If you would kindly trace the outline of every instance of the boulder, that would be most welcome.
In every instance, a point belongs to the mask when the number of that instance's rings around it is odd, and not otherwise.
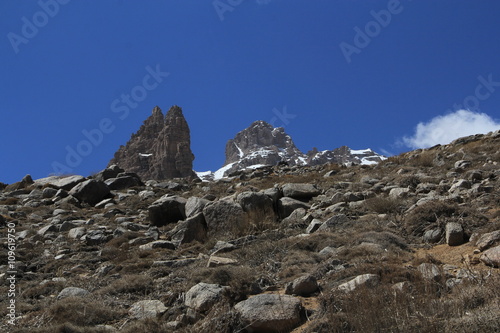
[[[423,238],[424,242],[427,243],[437,243],[441,240],[442,234],[442,230],[440,228],[428,230],[424,233]]]
[[[303,199],[307,200],[320,194],[321,193],[314,184],[302,183],[288,183],[283,185],[282,190],[284,196],[296,199]]]
[[[267,195],[261,192],[241,192],[237,197],[237,201],[252,220],[256,221],[259,220],[271,221],[275,222],[275,216],[273,200]]]
[[[204,312],[209,310],[214,304],[220,300],[222,296],[226,289],[227,288],[216,284],[199,283],[194,286],[186,293],[185,298],[185,305],[199,312]]]
[[[317,219],[313,219],[310,223],[308,227],[306,229],[306,233],[310,234],[313,233],[319,229],[323,223],[323,222]]]
[[[208,229],[209,234],[217,234],[238,233],[245,229],[248,225],[247,217],[241,206],[237,203],[227,200],[220,200],[218,201],[207,204],[203,210]]]
[[[394,198],[403,198],[409,195],[410,189],[408,188],[392,188],[389,193],[389,197]]]
[[[421,263],[417,268],[417,269],[421,274],[424,279],[429,280],[438,281],[440,280],[442,275],[441,271],[437,265],[429,263]]]
[[[113,237],[110,235],[106,235],[104,231],[102,230],[93,230],[88,232],[85,236],[85,241],[87,245],[96,245],[100,244],[105,243],[111,239]]]
[[[364,274],[356,277],[340,285],[339,285],[338,289],[344,291],[348,292],[352,291],[361,286],[374,287],[379,284],[380,280],[379,276],[375,274]]]
[[[303,276],[296,279],[292,282],[287,285],[285,292],[287,294],[293,294],[307,297],[314,293],[318,290],[319,286],[318,287],[317,279],[313,276],[308,274]]]
[[[500,230],[497,230],[483,235],[477,240],[476,245],[480,251],[483,251],[500,242]]]
[[[307,210],[311,207],[308,204],[298,200],[288,197],[283,197],[278,200],[278,208],[279,216],[283,219],[287,217],[295,210],[299,208],[303,208],[303,209]]]
[[[58,300],[63,299],[69,297],[84,297],[90,294],[91,293],[87,290],[81,288],[75,287],[68,287],[61,290],[57,297]]]
[[[139,301],[134,303],[129,310],[129,315],[134,318],[139,319],[152,318],[156,318],[160,314],[164,313],[167,309],[161,301],[157,300],[145,300]]]
[[[481,261],[486,264],[486,265],[495,267],[500,268],[500,246],[497,246],[484,251],[480,258]]]
[[[342,214],[338,214],[331,217],[320,226],[317,231],[329,231],[334,229],[342,225],[351,221],[346,215]]]
[[[143,184],[139,177],[134,173],[123,173],[118,175],[118,177],[105,180],[105,184],[112,190],[123,190],[132,187],[139,186],[143,186]]]
[[[201,212],[196,215],[191,217],[184,221],[179,222],[178,224],[171,233],[172,235],[171,239],[176,242],[180,244],[189,243],[193,241],[205,242],[207,238],[207,226],[204,215]]]
[[[125,171],[116,165],[110,165],[109,167],[99,172],[93,176],[93,179],[100,181],[105,181],[108,179],[115,178],[121,173]]]
[[[187,201],[185,207],[185,212],[187,217],[190,217],[202,212],[205,205],[209,203],[210,202],[209,200],[197,197],[190,197]]]
[[[186,218],[185,209],[186,199],[176,196],[170,196],[166,195],[156,201],[148,207],[148,216],[150,221],[152,225],[160,227],[166,225],[170,223],[175,223]]]
[[[91,205],[95,205],[110,195],[110,190],[106,184],[102,182],[90,179],[80,183],[71,189],[70,193],[68,194],[76,198],[81,202],[87,203]]]
[[[150,242],[139,246],[139,250],[145,251],[148,250],[158,249],[163,248],[168,249],[175,250],[175,246],[172,242],[164,240],[158,240],[156,241]]]
[[[237,303],[234,308],[240,314],[241,320],[248,330],[258,332],[288,332],[299,325],[301,321],[301,316],[302,308],[301,301],[297,298],[288,295],[266,294],[261,294],[252,297],[244,301]]]
[[[446,224],[446,243],[451,246],[455,246],[462,245],[464,242],[464,234],[462,226],[458,223],[452,222],[450,222]]]

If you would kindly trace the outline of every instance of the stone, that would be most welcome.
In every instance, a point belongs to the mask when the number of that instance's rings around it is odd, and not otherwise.
[[[148,180],[152,179],[157,180],[161,180],[177,178],[198,178],[192,169],[194,157],[190,147],[190,129],[179,106],[172,106],[164,117],[160,108],[157,105],[153,110],[151,116],[145,120],[143,124],[137,132],[133,134],[125,146],[121,146],[115,154],[109,165],[115,164],[118,165],[126,171],[136,173],[141,179]]]
[[[306,210],[310,209],[310,205],[299,200],[288,197],[283,197],[278,200],[278,211],[280,218],[284,219],[284,218],[288,217],[291,213],[297,209],[302,208]]]
[[[238,263],[238,261],[234,259],[216,256],[211,255],[209,259],[207,265],[207,267],[216,267],[230,265],[237,265]]]
[[[68,237],[74,239],[79,239],[83,236],[85,235],[85,231],[86,231],[85,227],[78,227],[71,229],[68,233]]]
[[[110,235],[106,235],[103,230],[90,230],[85,236],[85,241],[87,245],[98,245],[104,243],[105,243],[111,239],[113,237]]]
[[[497,246],[484,251],[480,258],[481,261],[486,264],[486,265],[495,267],[500,268],[500,246]]]
[[[110,178],[104,181],[107,186],[112,190],[122,190],[137,186],[143,186],[143,184],[138,175],[134,173],[128,173],[124,174],[122,173],[116,178]]]
[[[438,281],[440,280],[442,275],[441,271],[437,265],[429,263],[421,263],[417,268],[417,269],[421,274],[424,279],[429,280]]]
[[[185,295],[185,305],[199,312],[205,312],[209,310],[214,304],[220,300],[222,296],[226,289],[227,288],[216,284],[199,283],[192,287]]]
[[[55,196],[57,194],[58,190],[50,187],[46,187],[48,188],[44,188],[42,192],[42,198],[51,198]]]
[[[478,240],[477,239],[476,245],[480,251],[483,251],[498,243],[500,243],[500,230],[499,230],[483,234]]]
[[[262,192],[249,192],[243,192],[238,195],[236,201],[240,204],[242,208],[248,215],[252,220],[258,222],[265,221],[274,222],[276,218],[274,208],[274,204],[272,198]]]
[[[344,291],[348,292],[352,291],[361,286],[372,287],[374,287],[379,284],[380,280],[379,276],[375,274],[364,274],[356,277],[338,286],[338,289]]]
[[[408,188],[392,188],[389,193],[389,197],[394,198],[403,198],[409,195],[410,189]]]
[[[203,211],[207,225],[209,234],[222,234],[239,233],[247,228],[248,222],[246,215],[242,208],[238,203],[227,200],[221,200],[213,202],[206,205]]]
[[[423,241],[426,243],[437,243],[441,240],[442,234],[442,230],[440,228],[428,230],[424,233],[423,237]]]
[[[57,297],[58,300],[63,299],[69,297],[84,297],[90,294],[91,293],[87,290],[81,288],[75,287],[68,287],[61,290]]]
[[[289,332],[300,324],[302,308],[301,302],[298,298],[288,295],[266,294],[261,294],[252,297],[244,301],[237,303],[234,308],[239,314],[243,323],[249,331],[260,332]]]
[[[282,188],[284,196],[296,199],[305,199],[307,200],[313,197],[317,196],[321,193],[314,184],[300,183],[288,183],[284,184]]]
[[[317,231],[330,231],[351,221],[345,214],[338,214],[331,217],[320,226]]]
[[[160,227],[166,225],[170,223],[175,223],[182,220],[186,219],[185,209],[186,199],[176,196],[170,196],[166,195],[156,201],[148,207],[148,218],[152,225]]]
[[[100,181],[106,181],[107,179],[114,178],[115,178],[121,173],[125,171],[116,165],[110,165],[109,167],[99,172],[93,176],[93,179]]]
[[[209,203],[210,202],[209,200],[197,197],[190,197],[187,201],[185,207],[185,209],[186,217],[190,217],[202,212],[205,205]]]
[[[58,232],[59,230],[59,229],[56,225],[52,224],[50,224],[43,227],[39,230],[37,232],[38,235],[43,236],[50,232]]]
[[[159,240],[151,242],[139,246],[139,250],[144,251],[148,250],[159,249],[161,248],[175,250],[175,244],[169,241],[163,240]]]
[[[471,182],[465,179],[460,179],[457,181],[450,187],[449,192],[451,193],[464,189],[470,189],[471,187]]]
[[[464,160],[460,160],[456,162],[455,162],[454,166],[456,171],[460,171],[458,172],[464,171],[464,170],[472,165],[472,162],[470,161]]]
[[[168,310],[161,301],[157,300],[143,300],[134,303],[130,308],[128,312],[130,316],[137,319],[154,318]]]
[[[313,233],[318,230],[323,223],[323,222],[317,219],[313,219],[310,223],[308,227],[306,229],[306,233],[310,234]]]
[[[285,291],[286,294],[303,296],[305,297],[310,296],[318,290],[319,288],[317,280],[314,276],[308,274],[303,276],[296,279],[292,282],[287,285]]]
[[[87,203],[93,206],[110,195],[110,190],[106,184],[92,179],[90,179],[80,183],[71,189],[70,193],[68,194],[78,199],[79,201]]]
[[[179,222],[178,224],[171,233],[172,235],[172,240],[181,244],[189,243],[194,241],[205,242],[207,239],[207,224],[204,216],[201,212],[189,218],[184,221]]]
[[[458,223],[452,222],[450,222],[446,224],[446,243],[450,246],[456,246],[461,245],[465,242],[464,238],[464,234],[462,226]]]

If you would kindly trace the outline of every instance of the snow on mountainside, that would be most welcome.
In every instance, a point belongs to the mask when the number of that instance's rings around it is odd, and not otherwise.
[[[263,121],[256,121],[246,129],[238,133],[234,139],[230,139],[226,145],[226,158],[224,166],[215,172],[198,172],[197,174],[200,179],[207,180],[216,180],[228,176],[233,172],[249,169],[253,169],[265,166],[273,166],[279,163],[285,163],[290,166],[298,165],[302,166],[309,165],[316,165],[328,163],[337,163],[345,165],[356,164],[362,164],[366,165],[375,164],[385,159],[385,157],[376,153],[370,149],[358,150],[353,150],[346,146],[330,150],[319,151],[315,148],[306,154],[300,151],[295,145],[291,137],[286,133],[282,127],[276,128],[269,124]]]

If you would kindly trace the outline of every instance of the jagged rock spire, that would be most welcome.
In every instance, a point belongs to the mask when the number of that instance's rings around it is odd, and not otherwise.
[[[175,178],[196,177],[192,169],[192,164],[194,157],[190,148],[190,130],[180,107],[175,105],[171,107],[164,117],[162,111],[157,105],[153,108],[151,116],[148,117],[138,131],[132,135],[126,146],[121,146],[108,165],[117,164],[128,172],[136,172],[143,180],[154,179],[158,180]]]

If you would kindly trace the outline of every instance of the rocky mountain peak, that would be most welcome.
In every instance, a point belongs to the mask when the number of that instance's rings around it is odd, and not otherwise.
[[[158,180],[176,178],[195,177],[192,167],[194,156],[191,151],[190,146],[190,130],[180,107],[175,105],[171,107],[164,117],[161,109],[157,106],[153,108],[151,116],[148,117],[138,131],[132,135],[130,139],[125,146],[121,146],[108,165],[116,164],[128,172],[132,172],[136,173],[143,179],[154,179]]]

